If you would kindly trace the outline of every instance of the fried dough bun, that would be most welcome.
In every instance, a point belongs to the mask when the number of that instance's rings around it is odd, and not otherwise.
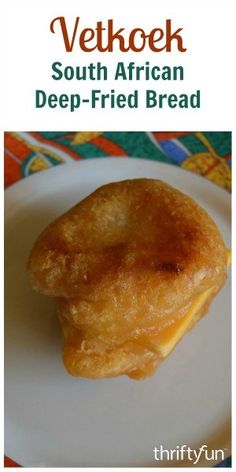
[[[35,243],[30,256],[28,266],[30,279],[34,289],[44,294],[57,297],[57,309],[62,326],[64,338],[63,357],[66,368],[73,375],[97,378],[126,374],[134,378],[142,378],[153,373],[159,363],[182,337],[207,310],[209,304],[226,281],[227,252],[222,238],[215,224],[206,212],[189,197],[160,180],[136,179],[106,185],[98,189],[46,228]]]

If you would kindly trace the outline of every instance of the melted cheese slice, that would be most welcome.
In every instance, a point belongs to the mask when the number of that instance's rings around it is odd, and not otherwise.
[[[227,248],[226,250],[227,258],[227,266],[228,268],[231,264],[232,255],[230,254],[232,254],[230,249]]]
[[[148,343],[150,347],[162,357],[166,357],[184,335],[190,326],[195,316],[201,309],[214,289],[212,288],[207,290],[202,294],[197,297],[193,303],[188,313],[183,317],[174,323],[170,326],[166,328],[160,333],[157,336],[150,338]]]
[[[207,300],[209,296],[214,292],[214,288],[210,288],[196,298],[191,307],[188,313],[182,318],[170,326],[165,329],[158,335],[150,339],[149,340],[149,346],[154,350],[162,357],[166,357],[171,351],[188,330],[195,317],[201,309]],[[231,265],[231,251],[228,249],[226,249],[227,259],[227,266]]]
[[[158,346],[157,346],[159,354],[163,357],[166,357],[175,346],[177,343],[184,335],[190,326],[194,318],[201,309],[213,291],[214,289],[210,288],[202,294],[198,296],[192,305],[187,315],[182,318],[172,325],[164,330],[158,337]]]

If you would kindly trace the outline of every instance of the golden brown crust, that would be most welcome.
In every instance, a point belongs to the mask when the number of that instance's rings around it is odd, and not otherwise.
[[[96,338],[84,339],[83,333],[76,329],[64,317],[58,316],[61,322],[63,334],[63,358],[64,364],[68,372],[74,376],[80,376],[94,379],[98,378],[111,377],[123,375],[128,375],[134,378],[141,379],[153,374],[159,362],[158,356],[150,349],[141,343],[133,341],[126,342],[115,346],[107,344]]]
[[[138,179],[104,185],[59,218],[44,230],[34,245],[28,264],[30,279],[35,290],[52,296],[67,297],[85,296],[105,283],[125,285],[128,278],[142,282],[152,283],[159,287],[160,295],[169,300],[169,288],[178,290],[182,293],[194,291],[199,284],[207,285],[207,281],[223,271],[226,265],[225,246],[216,226],[207,213],[189,197],[161,181],[148,179]]]
[[[95,329],[86,329],[83,323],[75,322],[75,316],[69,310],[68,299],[57,302],[58,313],[62,328],[63,336],[63,361],[66,368],[69,373],[74,376],[81,376],[95,379],[97,378],[112,377],[122,375],[126,375],[136,380],[141,380],[153,374],[164,358],[160,351],[159,346],[160,340],[159,331],[161,325],[163,331],[164,325],[157,321],[154,324],[154,332],[144,328],[135,334],[128,331],[125,336],[109,336],[106,331],[98,333],[96,329],[97,324],[96,309],[92,317]],[[196,312],[183,334],[192,329],[195,325],[207,312],[210,304],[221,287],[218,286],[211,289],[206,299]],[[187,314],[190,306],[194,304],[194,299],[193,302],[187,305],[182,312],[182,317]],[[119,335],[119,321],[115,319],[115,328]],[[169,317],[169,323],[175,324],[174,318]]]
[[[30,279],[35,290],[56,297],[57,309],[63,332],[63,357],[66,368],[71,374],[94,378],[108,377],[125,374],[138,379],[152,374],[161,360],[155,341],[162,331],[185,317],[196,299],[210,289],[209,295],[204,303],[197,311],[189,328],[205,313],[210,302],[225,282],[227,263],[227,252],[221,236],[215,224],[206,212],[190,198],[162,181],[147,179],[138,179],[104,185],[47,227],[35,243],[29,259],[28,268]]]

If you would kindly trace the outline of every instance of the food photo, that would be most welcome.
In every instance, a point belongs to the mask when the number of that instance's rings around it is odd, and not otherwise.
[[[5,467],[231,467],[231,132],[80,132],[36,132],[6,132],[4,136],[5,171]]]

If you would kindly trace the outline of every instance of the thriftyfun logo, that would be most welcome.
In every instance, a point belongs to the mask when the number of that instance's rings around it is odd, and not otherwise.
[[[162,445],[153,449],[154,455],[156,461],[181,461],[188,460],[193,462],[193,465],[196,465],[203,457],[207,461],[220,461],[224,460],[225,456],[224,450],[220,449],[208,449],[208,446],[205,444],[197,449],[193,449],[187,445],[177,446],[173,449],[167,449]]]

